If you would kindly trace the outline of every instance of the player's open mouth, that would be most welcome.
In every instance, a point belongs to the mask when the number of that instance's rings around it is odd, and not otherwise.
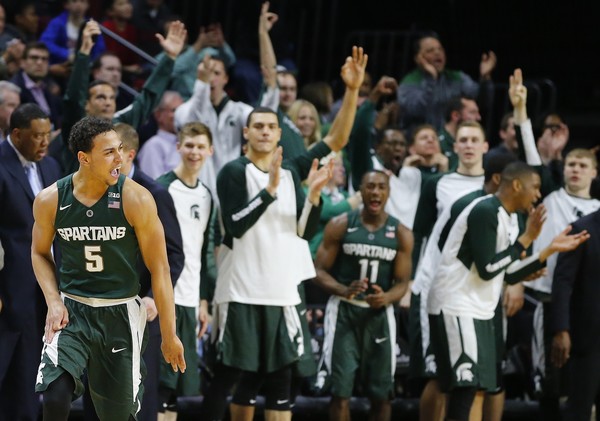
[[[374,210],[379,210],[381,207],[381,201],[373,200],[374,201],[369,201],[368,205],[369,209]]]
[[[120,167],[116,168],[111,171],[111,176],[114,176],[112,177],[118,178],[120,174]]]

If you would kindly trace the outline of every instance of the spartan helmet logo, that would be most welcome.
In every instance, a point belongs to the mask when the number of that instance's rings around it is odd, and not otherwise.
[[[458,366],[456,370],[456,374],[458,381],[465,381],[469,382],[473,381],[474,375],[472,371],[471,370],[473,364],[471,363],[463,363]]]
[[[437,366],[434,355],[427,355],[425,359],[425,370],[427,373],[431,373],[433,374],[437,373]]]
[[[199,221],[200,217],[199,205],[195,204],[196,205],[192,205],[190,209],[190,217]]]

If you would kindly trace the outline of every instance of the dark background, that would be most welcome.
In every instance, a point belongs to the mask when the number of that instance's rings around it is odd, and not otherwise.
[[[448,67],[463,70],[474,78],[478,78],[480,54],[489,50],[496,52],[499,61],[492,77],[498,86],[492,119],[497,120],[506,107],[504,86],[515,67],[521,67],[526,81],[537,82],[530,89],[530,100],[540,104],[529,112],[534,117],[546,111],[556,111],[563,115],[571,129],[571,145],[593,146],[600,143],[600,23],[599,2],[539,1],[496,1],[424,0],[418,1],[366,0],[272,0],[270,9],[281,14],[281,21],[275,25],[273,36],[289,40],[289,54],[298,63],[300,84],[314,80],[325,80],[336,86],[339,82],[339,69],[352,44],[360,42],[370,55],[369,70],[375,79],[386,73],[399,79],[413,68],[411,39],[416,30],[431,29],[438,33],[446,50]],[[223,24],[226,36],[235,51],[244,54],[242,45],[254,40],[260,1],[250,0],[183,0],[171,3],[173,10],[185,17],[193,37],[198,27],[212,21],[219,21]],[[497,123],[486,122],[494,139]],[[555,106],[551,105],[552,93],[556,94]],[[279,46],[278,53],[285,50]]]
[[[557,111],[565,118],[571,130],[571,141],[568,148],[575,145],[592,146],[599,144],[600,120],[600,2],[596,1],[438,0],[395,1],[391,0],[271,0],[271,9],[281,16],[272,33],[278,58],[288,56],[297,63],[299,84],[319,80],[328,81],[340,92],[339,69],[352,44],[361,44],[370,56],[368,70],[376,79],[384,73],[400,79],[413,68],[411,41],[416,31],[430,29],[438,32],[447,54],[447,67],[462,70],[476,79],[479,73],[479,61],[482,53],[492,49],[497,54],[498,64],[492,76],[497,85],[493,110],[487,110],[485,124],[492,144],[496,139],[497,126],[502,113],[508,109],[505,86],[514,68],[521,67],[530,89],[530,116],[534,119],[547,111]],[[195,39],[200,26],[215,22],[222,24],[226,38],[238,56],[257,57],[257,24],[261,0],[165,0],[171,9],[183,19],[189,31],[190,39]],[[102,0],[90,0],[91,10],[102,10]],[[42,0],[41,3],[60,5],[60,0]]]

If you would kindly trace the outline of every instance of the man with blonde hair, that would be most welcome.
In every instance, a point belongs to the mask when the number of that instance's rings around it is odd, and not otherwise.
[[[567,226],[585,215],[590,214],[600,208],[600,200],[591,198],[590,191],[592,180],[597,176],[597,161],[595,155],[589,150],[581,148],[571,150],[566,156],[563,174],[565,186],[547,195],[543,202],[548,212],[548,218],[538,238],[534,243],[534,252]],[[559,397],[564,394],[561,390],[561,379],[564,375],[550,360],[550,349],[552,345],[552,332],[550,328],[550,320],[552,309],[552,287],[557,255],[549,257],[547,264],[547,274],[533,281],[524,284],[539,301],[534,314],[534,335],[532,341],[532,358],[534,373],[534,384],[537,392],[541,393],[540,404],[544,419],[556,419],[559,413]]]

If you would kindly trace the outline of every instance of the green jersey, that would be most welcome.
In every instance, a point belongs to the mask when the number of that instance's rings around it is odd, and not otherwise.
[[[388,215],[387,222],[374,232],[369,231],[362,223],[359,209],[348,213],[348,223],[340,251],[335,262],[333,273],[336,280],[344,285],[348,285],[352,282],[359,279],[368,278],[371,284],[378,284],[385,292],[392,287],[394,280],[394,263],[398,247],[397,231],[399,222],[396,218]],[[363,297],[355,297],[359,300]]]
[[[72,174],[57,181],[58,191],[58,203],[55,226],[62,254],[59,288],[62,292],[85,297],[116,299],[132,297],[138,294],[139,286],[136,264],[139,250],[136,236],[132,226],[128,222],[124,214],[122,200],[122,190],[126,177],[121,174],[117,184],[108,188],[105,194],[91,207],[84,206],[74,196]]]

